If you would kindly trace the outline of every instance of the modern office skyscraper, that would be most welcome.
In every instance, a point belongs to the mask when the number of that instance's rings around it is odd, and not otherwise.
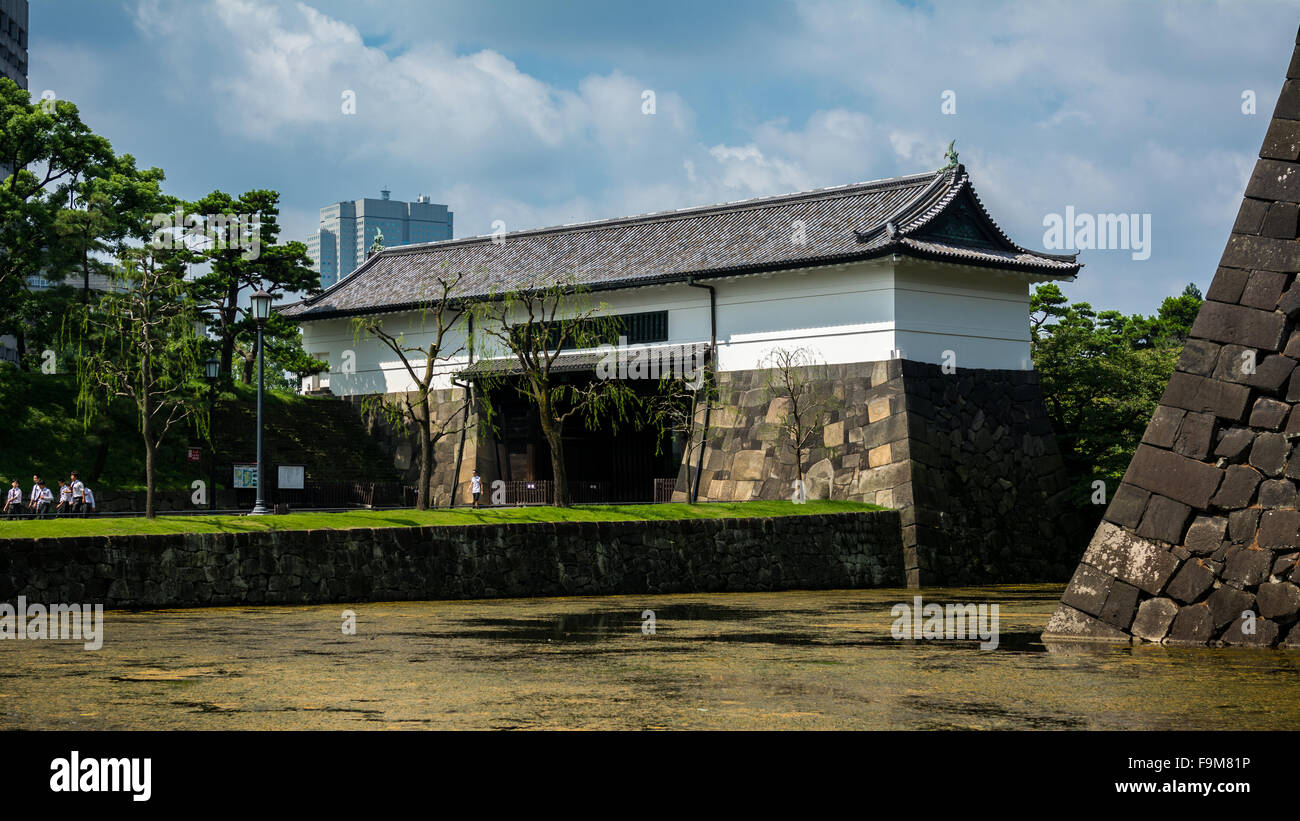
[[[20,87],[27,88],[28,58],[28,0],[0,0],[0,76],[7,77],[17,82]],[[15,338],[9,334],[0,338],[0,361],[17,361],[18,357]],[[6,180],[13,171],[7,164],[0,161],[0,180]]]
[[[0,0],[0,76],[10,77],[23,88],[27,88],[28,62],[28,0]]]
[[[328,287],[350,273],[365,261],[367,252],[381,231],[384,247],[423,243],[452,238],[453,215],[446,206],[432,203],[427,196],[420,195],[414,203],[390,200],[390,190],[381,190],[381,199],[368,198],[334,203],[321,209],[318,233],[306,239],[309,255],[315,262],[314,269],[320,273],[322,287]]]
[[[28,0],[0,0],[0,77],[7,77],[15,81],[22,88],[27,88],[28,58]],[[13,171],[4,163],[0,161],[0,180],[6,179]]]

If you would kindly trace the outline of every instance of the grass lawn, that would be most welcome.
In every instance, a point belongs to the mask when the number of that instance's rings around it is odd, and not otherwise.
[[[542,506],[475,510],[464,508],[419,511],[411,509],[384,511],[363,510],[335,513],[295,513],[279,516],[169,516],[161,515],[151,521],[144,518],[103,518],[0,521],[0,538],[37,538],[75,536],[203,533],[284,530],[337,529],[575,521],[639,521],[698,518],[732,518],[860,512],[884,509],[877,506],[854,502],[821,500],[798,504],[787,501],[762,501],[733,503],[577,506],[567,509]]]

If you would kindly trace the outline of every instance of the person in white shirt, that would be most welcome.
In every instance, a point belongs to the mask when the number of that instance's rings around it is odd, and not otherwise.
[[[96,505],[94,496],[92,491],[89,487],[83,486],[84,499],[82,515],[89,515],[96,513]]]
[[[471,480],[471,490],[473,501],[473,507],[478,509],[480,497],[482,492],[482,480],[477,470],[475,468]]]
[[[84,513],[84,492],[85,488],[77,472],[70,473],[71,483],[71,490],[72,496],[71,511],[72,515],[79,515]]]
[[[47,518],[53,503],[54,496],[52,492],[45,484],[43,480],[38,485],[39,490],[35,510],[36,518],[41,519]]]
[[[56,517],[60,517],[68,515],[71,511],[71,501],[72,497],[70,484],[62,480],[59,480],[60,487],[58,497],[58,504],[56,510]]]
[[[4,507],[4,512],[9,519],[13,519],[18,517],[22,514],[23,504],[23,495],[18,480],[14,479],[11,483],[11,487],[8,492]]]
[[[29,494],[27,507],[29,512],[34,515],[36,512],[36,508],[40,501],[42,478],[38,475],[34,475],[32,479],[33,485]]]

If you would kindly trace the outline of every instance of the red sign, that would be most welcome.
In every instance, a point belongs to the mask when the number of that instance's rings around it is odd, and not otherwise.
[[[187,460],[190,462],[197,462],[201,461],[201,449],[197,447],[189,447],[187,450]]]

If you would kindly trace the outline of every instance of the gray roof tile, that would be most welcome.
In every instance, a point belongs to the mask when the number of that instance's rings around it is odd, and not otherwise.
[[[587,223],[506,233],[503,237],[474,237],[387,249],[320,294],[278,309],[286,316],[302,321],[414,308],[441,294],[438,278],[464,274],[451,296],[475,300],[503,290],[526,289],[571,280],[593,290],[708,278],[863,259],[893,253],[1022,271],[1047,279],[1073,278],[1081,266],[1072,255],[1043,254],[1016,245],[997,227],[974,194],[963,166],[941,171],[785,195]],[[800,245],[793,240],[797,221],[803,222],[806,241]],[[954,230],[955,214],[963,221]]]

